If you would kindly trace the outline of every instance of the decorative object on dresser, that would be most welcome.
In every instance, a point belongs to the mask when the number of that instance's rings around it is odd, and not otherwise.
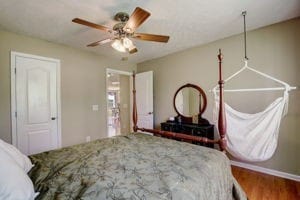
[[[202,114],[206,110],[207,100],[206,95],[202,88],[196,85],[188,83],[180,87],[175,93],[173,100],[173,105],[175,110],[178,115],[172,120],[168,120],[167,122],[161,123],[161,130],[166,131],[185,134],[198,137],[205,137],[209,139],[214,140],[214,125],[211,125],[207,119],[202,118]],[[192,143],[210,147],[215,146],[212,143],[196,142]]]

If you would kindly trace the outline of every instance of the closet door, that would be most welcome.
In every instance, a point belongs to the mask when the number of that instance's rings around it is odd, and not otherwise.
[[[58,120],[57,83],[57,77],[58,63],[52,61],[41,59],[34,57],[15,55],[15,75],[16,109],[15,113],[16,121],[16,145],[23,153],[28,155],[58,148],[60,145],[60,139],[58,133]]]

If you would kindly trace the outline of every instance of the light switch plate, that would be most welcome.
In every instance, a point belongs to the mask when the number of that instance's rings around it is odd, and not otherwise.
[[[99,105],[92,105],[92,110],[94,111],[98,111],[99,109]]]

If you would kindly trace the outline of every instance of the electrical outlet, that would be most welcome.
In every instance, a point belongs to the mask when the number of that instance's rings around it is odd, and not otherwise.
[[[92,110],[94,111],[98,111],[99,109],[99,105],[92,105]]]
[[[91,141],[91,137],[89,136],[86,137],[86,142],[90,142]]]

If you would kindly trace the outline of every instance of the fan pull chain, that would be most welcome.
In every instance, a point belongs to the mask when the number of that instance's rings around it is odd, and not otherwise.
[[[245,60],[249,60],[249,58],[247,56],[247,41],[246,26],[246,15],[247,13],[248,12],[244,11],[242,13],[244,21],[244,48]]]

